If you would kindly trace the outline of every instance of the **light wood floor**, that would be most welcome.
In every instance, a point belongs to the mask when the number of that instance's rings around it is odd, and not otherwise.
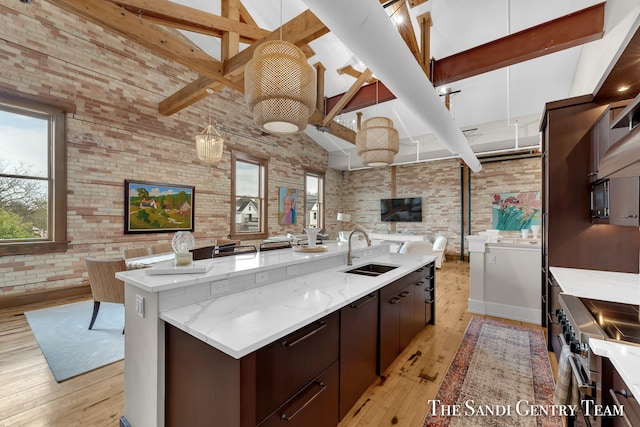
[[[123,362],[118,362],[60,383],[56,383],[23,314],[26,311],[76,301],[77,297],[45,304],[39,304],[4,310],[0,314],[0,426],[66,426],[104,426],[117,427],[124,408]],[[420,427],[427,410],[427,400],[434,398],[444,375],[455,354],[471,316],[467,311],[469,263],[448,260],[436,274],[437,299],[436,306],[436,326],[426,326],[394,363],[385,377],[372,385],[341,423],[339,427],[384,426]]]

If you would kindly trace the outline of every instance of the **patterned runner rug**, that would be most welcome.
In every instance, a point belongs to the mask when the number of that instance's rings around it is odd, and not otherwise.
[[[472,317],[456,354],[445,376],[435,399],[428,402],[429,408],[423,426],[512,426],[551,427],[562,426],[561,418],[558,414],[559,408],[553,406],[553,396],[554,384],[543,332],[538,329],[512,325],[478,317]]]

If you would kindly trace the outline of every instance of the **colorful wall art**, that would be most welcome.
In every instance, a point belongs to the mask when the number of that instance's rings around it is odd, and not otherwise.
[[[541,203],[540,192],[523,192],[521,193],[507,193],[497,194],[493,196],[492,207],[492,225],[494,229],[515,231],[524,229],[528,229],[533,225],[540,225],[541,207]]]

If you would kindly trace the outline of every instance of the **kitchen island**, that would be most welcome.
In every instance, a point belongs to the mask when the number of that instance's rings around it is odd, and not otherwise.
[[[165,342],[166,330],[185,345],[204,346],[218,362],[215,366],[229,366],[224,371],[232,377],[226,379],[234,383],[240,374],[246,379],[251,360],[256,358],[255,353],[280,339],[316,323],[328,332],[337,326],[329,317],[343,308],[362,299],[366,300],[378,290],[407,278],[412,287],[403,289],[392,307],[401,306],[400,301],[409,301],[408,295],[422,280],[416,275],[435,259],[429,256],[390,254],[388,245],[377,241],[369,248],[362,240],[353,244],[355,258],[352,268],[346,265],[347,243],[327,243],[325,252],[307,253],[290,249],[197,261],[196,265],[207,263],[213,264],[205,274],[154,275],[144,269],[117,273],[118,278],[125,282],[125,316],[126,322],[125,353],[125,419],[133,427],[165,425],[165,384],[166,354],[175,354],[176,347]],[[208,395],[219,397],[209,402],[209,406],[219,404],[237,425],[256,425],[256,420],[246,413],[243,400],[250,397],[246,392],[235,394],[233,389],[216,390],[212,383]],[[370,263],[395,267],[389,271],[374,277],[346,273],[346,270]],[[436,289],[429,289],[429,297],[410,297],[414,306],[422,298],[423,311],[426,300],[433,297]],[[315,348],[315,353],[322,353],[323,348]],[[245,391],[247,386],[236,382]],[[203,354],[202,348],[193,354]],[[426,321],[423,313],[422,327]]]

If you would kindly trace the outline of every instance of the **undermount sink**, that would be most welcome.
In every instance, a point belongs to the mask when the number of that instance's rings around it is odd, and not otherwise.
[[[345,273],[356,274],[368,276],[378,276],[394,269],[398,266],[383,265],[377,264],[367,264],[345,271]]]

